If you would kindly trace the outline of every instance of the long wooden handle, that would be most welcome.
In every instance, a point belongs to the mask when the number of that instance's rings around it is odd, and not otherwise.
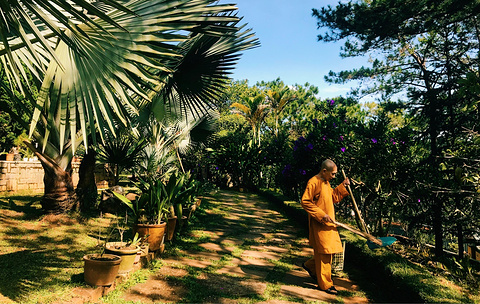
[[[349,226],[345,224],[335,221],[335,224],[360,236],[361,236],[374,243],[381,246],[383,245],[382,241],[367,233],[360,231]]]
[[[368,234],[369,232],[365,223],[363,219],[356,203],[355,198],[351,189],[350,185],[347,185],[347,188],[350,195],[352,199],[352,201],[356,215],[358,218],[361,225],[361,229]],[[347,178],[345,173],[343,169],[342,168],[342,172],[345,180]]]

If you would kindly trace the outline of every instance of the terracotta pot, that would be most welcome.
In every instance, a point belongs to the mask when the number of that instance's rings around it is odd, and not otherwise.
[[[13,153],[10,153],[6,154],[6,161],[14,161],[14,155]]]
[[[127,242],[108,242],[106,245],[105,252],[111,254],[119,256],[122,258],[118,271],[118,275],[128,274],[133,268],[134,262],[138,252],[139,252],[141,247],[137,246],[126,247]]]
[[[167,231],[166,240],[168,241],[172,240],[174,235],[176,223],[177,223],[177,216],[173,216],[175,217],[168,218],[167,225]]]
[[[122,259],[120,256],[109,254],[88,254],[83,257],[84,263],[84,279],[87,284],[94,286],[108,286],[113,284],[118,273],[119,267]]]
[[[138,233],[139,237],[143,237],[147,236],[146,241],[149,245],[149,251],[155,251],[159,250],[164,238],[165,233],[167,224],[166,222],[163,222],[159,224],[139,224],[135,225],[133,229],[133,234]]]

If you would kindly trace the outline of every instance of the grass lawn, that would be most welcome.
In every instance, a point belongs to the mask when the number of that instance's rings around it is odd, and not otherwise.
[[[55,301],[67,301],[71,296],[72,289],[79,286],[85,286],[83,279],[83,254],[99,252],[101,248],[97,246],[109,232],[116,222],[114,217],[76,219],[65,215],[43,215],[40,203],[40,195],[0,196],[0,294],[19,303],[51,303]]]

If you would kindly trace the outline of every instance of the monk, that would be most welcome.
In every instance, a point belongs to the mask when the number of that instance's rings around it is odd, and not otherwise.
[[[320,289],[330,294],[337,294],[337,290],[334,286],[331,276],[331,266],[333,254],[343,251],[342,244],[335,223],[335,213],[333,204],[341,201],[344,197],[348,195],[346,188],[350,183],[347,177],[339,186],[332,190],[330,182],[336,175],[337,171],[337,167],[332,160],[328,159],[321,164],[320,172],[309,180],[304,193],[302,197],[301,204],[308,214],[309,224],[309,242],[314,250],[314,257],[305,262],[302,266],[317,282]]]

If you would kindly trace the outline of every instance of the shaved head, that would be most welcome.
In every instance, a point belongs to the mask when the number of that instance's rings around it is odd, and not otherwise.
[[[331,171],[335,168],[337,167],[335,163],[331,160],[329,159],[327,159],[322,162],[320,170],[326,169],[327,171]]]

